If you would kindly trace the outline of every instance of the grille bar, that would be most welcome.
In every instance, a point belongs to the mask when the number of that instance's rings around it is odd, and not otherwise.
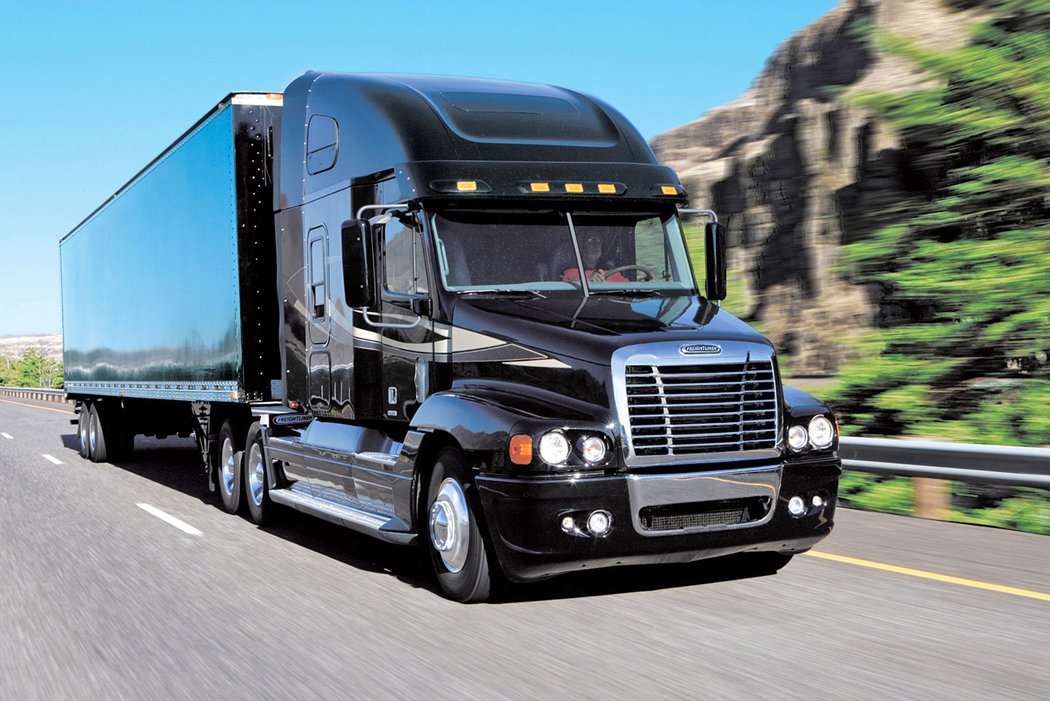
[[[710,365],[626,365],[627,409],[634,453],[639,456],[667,456],[768,449],[776,448],[778,436],[778,401],[772,360],[748,361],[735,363],[714,363]]]
[[[775,395],[775,391],[773,388],[757,390],[747,389],[736,391],[692,392],[676,392],[673,387],[664,386],[660,391],[649,394],[641,395],[629,395],[630,398],[639,398],[648,399],[660,396],[677,399],[700,398],[710,397],[711,398],[727,398],[727,401],[733,401],[732,397],[747,397],[754,400],[755,395]]]
[[[726,422],[699,423],[681,424],[666,423],[655,425],[635,426],[635,433],[639,435],[650,434],[663,435],[667,428],[673,428],[679,431],[700,429],[704,431],[694,435],[715,435],[713,430],[727,427],[740,426],[740,421]],[[751,431],[774,430],[775,426],[761,426],[757,428],[748,429]],[[739,430],[726,433],[721,433],[717,435],[735,435]],[[675,433],[678,438],[694,434]],[[770,419],[760,423],[766,424],[774,421]]]
[[[661,407],[665,406],[684,407],[717,406],[721,405],[758,404],[764,406],[768,405],[770,398],[763,398],[765,399],[754,400],[734,401],[730,400],[726,401],[702,402],[680,402],[668,403],[665,399],[658,403],[652,404],[629,403],[629,409],[652,407]]]
[[[631,382],[628,386],[628,390],[649,389],[663,387],[675,387],[679,386],[690,387],[700,387],[707,386],[722,387],[736,384],[738,381],[731,380],[715,382],[668,382],[673,378],[664,377],[662,382],[644,383]],[[773,381],[772,375],[770,377],[757,380],[753,380],[753,382],[760,382],[771,385]],[[679,377],[699,377],[696,375],[690,375],[688,376],[676,376]]]

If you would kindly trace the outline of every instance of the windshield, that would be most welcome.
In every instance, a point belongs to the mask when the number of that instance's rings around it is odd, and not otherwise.
[[[445,288],[454,292],[485,291],[521,291],[540,292],[585,289],[594,294],[649,290],[690,291],[695,288],[677,215],[629,214],[447,212],[434,215],[432,220],[437,248],[441,281]]]

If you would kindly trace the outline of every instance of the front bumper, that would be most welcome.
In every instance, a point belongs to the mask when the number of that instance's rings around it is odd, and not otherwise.
[[[476,483],[495,552],[506,576],[513,581],[530,580],[572,571],[622,565],[679,563],[743,552],[770,551],[788,553],[805,551],[831,533],[841,466],[837,457],[806,463],[782,463],[739,469],[644,475],[557,477],[516,477],[477,475]],[[656,510],[680,515],[694,507],[707,515],[727,505],[753,504],[741,523],[705,523],[705,516],[686,514],[684,521],[666,520],[659,522],[646,515]],[[600,508],[612,514],[612,529],[599,538],[580,529],[569,532],[562,528],[562,519],[569,514],[577,518]],[[787,511],[788,499],[799,494],[805,500],[806,512],[796,518]],[[814,507],[812,497],[819,494],[822,504]]]

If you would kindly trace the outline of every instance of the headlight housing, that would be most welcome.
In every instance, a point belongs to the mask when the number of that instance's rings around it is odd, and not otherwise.
[[[799,425],[792,425],[788,432],[788,444],[791,449],[797,452],[803,450],[806,446],[808,442],[808,434],[806,429]]]
[[[824,415],[819,414],[811,417],[798,417],[792,420],[800,423],[794,423],[789,427],[787,435],[787,444],[791,451],[797,453],[810,449],[817,450],[827,450],[834,444],[837,433],[837,428],[832,418]]]
[[[510,437],[506,458],[513,465],[548,471],[585,470],[603,469],[611,462],[613,441],[607,434],[600,430],[585,428],[561,427],[541,432],[542,428],[534,433],[515,433]]]
[[[825,449],[830,447],[834,441],[835,429],[830,420],[824,416],[820,415],[811,418],[808,429],[810,443],[817,449]]]
[[[592,465],[603,461],[607,453],[607,448],[605,440],[598,436],[594,435],[590,435],[585,437],[579,441],[579,452],[585,462]]]
[[[539,442],[539,454],[542,460],[547,463],[553,465],[559,465],[565,463],[569,456],[570,452],[570,445],[566,436],[560,431],[555,430],[545,433],[541,438]]]

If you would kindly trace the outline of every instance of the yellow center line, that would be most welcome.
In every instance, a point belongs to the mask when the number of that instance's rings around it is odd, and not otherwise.
[[[4,399],[0,399],[0,402],[22,406],[50,411],[72,415],[76,413],[74,412],[55,408],[47,407]]]
[[[947,575],[856,558],[815,551],[807,551],[805,555],[827,560],[890,572],[952,584],[1040,600],[1050,602],[1050,593],[1034,591]]]

